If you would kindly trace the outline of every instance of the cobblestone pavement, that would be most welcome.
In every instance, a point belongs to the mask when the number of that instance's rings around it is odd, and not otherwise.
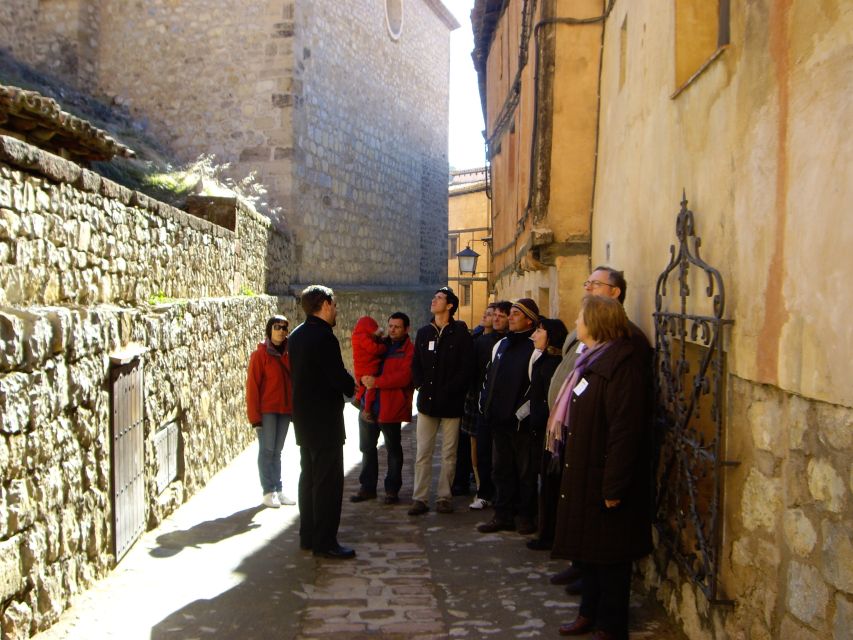
[[[491,511],[469,512],[470,496],[456,497],[454,513],[408,517],[414,458],[414,424],[404,428],[404,484],[399,505],[382,505],[381,480],[384,474],[384,450],[380,452],[380,499],[354,504],[347,498],[358,489],[357,411],[347,406],[346,484],[339,541],[356,549],[359,557],[350,561],[318,559],[298,547],[297,507],[260,508],[254,445],[248,449],[157,529],[144,534],[110,576],[76,599],[57,624],[36,637],[40,640],[119,638],[183,639],[206,638],[279,639],[340,638],[557,638],[559,625],[576,617],[579,598],[565,595],[562,587],[549,585],[548,576],[565,567],[544,552],[527,550],[524,537],[515,533],[479,534],[474,526],[491,517]],[[654,602],[632,600],[633,640],[649,638],[672,640],[683,639]],[[295,497],[299,465],[292,429],[287,438],[283,461],[285,492]]]

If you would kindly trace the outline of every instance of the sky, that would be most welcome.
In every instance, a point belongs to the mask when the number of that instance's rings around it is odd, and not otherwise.
[[[450,103],[449,126],[449,165],[455,169],[465,169],[485,166],[485,155],[482,131],[484,127],[476,73],[470,56],[474,46],[470,18],[470,13],[475,0],[444,0],[444,4],[454,15],[461,27],[451,32],[450,53]]]

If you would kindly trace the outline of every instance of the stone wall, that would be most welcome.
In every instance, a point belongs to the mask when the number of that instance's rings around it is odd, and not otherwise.
[[[283,208],[297,248],[297,281],[304,282],[431,287],[447,280],[445,267],[449,30],[434,0],[406,1],[402,32],[396,41],[387,33],[384,1],[269,0],[247,3],[237,0],[190,0],[178,3],[107,3],[94,0],[60,0],[35,4],[27,0],[8,0],[0,10],[0,38],[19,59],[74,81],[79,88],[126,107],[184,162],[208,152],[231,164],[233,175],[243,176],[254,170],[268,190],[270,202]],[[13,30],[14,20],[30,28]]]
[[[108,572],[116,561],[113,555],[110,450],[110,354],[132,341],[149,349],[142,358],[144,370],[145,513],[148,526],[152,527],[205,484],[210,477],[250,443],[254,435],[246,422],[244,397],[245,367],[269,316],[277,312],[293,313],[293,303],[266,295],[192,300],[144,308],[123,308],[111,306],[0,308],[0,323],[5,351],[0,366],[0,612],[5,638],[25,637],[52,624],[69,604],[71,598]],[[178,423],[180,450],[178,479],[159,494],[156,479],[159,470],[153,435],[169,422]]]
[[[413,340],[417,329],[430,321],[429,306],[434,289],[425,290],[419,287],[401,288],[376,286],[370,287],[333,287],[338,307],[337,323],[334,332],[340,343],[345,366],[352,372],[352,362],[351,334],[358,319],[365,315],[372,316],[384,329],[391,313],[401,311],[409,315],[411,323],[410,334]],[[292,315],[288,315],[292,327],[304,320],[304,314],[299,307]],[[297,296],[305,285],[293,285],[292,290]]]
[[[847,638],[853,622],[853,499],[853,410],[783,392],[777,388],[730,376],[731,400],[729,412],[739,420],[728,432],[727,458],[741,464],[724,471],[726,505],[723,540],[722,596],[735,598],[735,607],[710,606],[703,594],[681,578],[674,563],[667,563],[666,552],[660,549],[654,562],[645,562],[646,585],[682,624],[690,638],[768,639],[773,638]]]
[[[111,357],[134,348],[143,352],[144,519],[153,527],[249,444],[254,435],[245,421],[245,367],[270,315],[277,312],[296,317],[295,298],[237,294],[241,290],[286,290],[293,263],[289,240],[265,219],[235,202],[227,229],[122,188],[78,166],[13,139],[0,137],[0,621],[4,638],[25,637],[52,624],[76,594],[106,573],[114,563],[110,412]],[[165,425],[176,425],[178,436],[177,478],[160,490],[156,437]],[[160,293],[179,300],[148,299]]]
[[[156,295],[180,298],[237,294],[244,286],[261,293],[279,282],[288,282],[293,254],[287,236],[273,227],[269,220],[240,205],[235,231],[218,226],[118,185],[72,163],[5,136],[0,136],[0,304],[91,304],[104,302],[141,303]]]
[[[333,0],[297,3],[295,52],[299,68],[294,127],[297,158],[295,181],[299,185],[297,208],[302,218],[292,226],[301,254],[297,275],[299,282],[325,280],[347,284],[436,284],[446,280],[444,253],[447,224],[447,152],[449,29],[424,1],[406,2],[403,30],[399,40],[392,40],[385,25],[385,3],[368,0],[344,3]]]

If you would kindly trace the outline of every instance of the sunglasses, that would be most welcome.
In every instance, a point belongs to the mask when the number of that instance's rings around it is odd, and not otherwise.
[[[279,324],[275,324],[272,326],[272,330],[286,331],[288,330],[288,326],[287,325]]]

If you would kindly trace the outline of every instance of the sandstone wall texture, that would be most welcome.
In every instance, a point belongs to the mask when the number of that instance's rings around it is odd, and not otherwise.
[[[293,271],[288,237],[272,227],[268,220],[233,202],[229,217],[233,230],[198,218],[122,188],[67,161],[10,138],[0,137],[0,619],[4,638],[25,637],[50,625],[69,604],[70,598],[113,567],[110,381],[111,357],[130,348],[140,349],[143,369],[144,519],[153,527],[250,443],[254,435],[246,423],[244,397],[245,371],[249,356],[262,336],[267,317],[277,312],[296,318],[295,298],[236,294],[287,287],[281,277]],[[179,444],[177,478],[161,489],[156,478],[161,470],[155,442],[159,431],[168,424],[177,425]],[[160,302],[159,293],[179,300]]]
[[[675,37],[681,36],[673,2],[663,12],[658,2],[617,0],[606,24],[602,62],[599,154],[592,231],[592,264],[610,261],[627,272],[627,314],[645,329],[651,330],[656,278],[668,261],[683,188],[693,211],[703,259],[720,270],[726,289],[726,316],[734,321],[727,338],[726,458],[741,464],[719,470],[725,482],[721,596],[735,600],[734,608],[713,606],[674,571],[662,574],[672,588],[662,586],[658,594],[694,638],[841,638],[850,636],[853,587],[850,577],[853,522],[853,467],[849,466],[853,425],[853,387],[848,383],[853,336],[847,317],[853,295],[843,283],[853,234],[844,214],[853,193],[847,174],[853,161],[853,141],[845,132],[853,114],[846,100],[853,89],[853,6],[841,0],[813,3],[762,1],[731,4],[730,41],[679,93],[674,73]],[[704,298],[702,277],[694,269],[689,282],[693,301]],[[706,21],[701,26],[716,37],[717,24]]]
[[[853,5],[842,0],[808,3],[777,0],[730,3],[729,22],[720,29],[714,3],[692,0],[664,3],[648,0],[556,0],[538,5],[559,18],[599,16],[604,5],[613,11],[594,25],[562,23],[540,29],[542,69],[553,59],[554,71],[543,87],[537,149],[551,149],[549,182],[536,188],[548,211],[537,222],[565,246],[546,270],[503,274],[501,246],[515,235],[514,222],[523,213],[527,163],[512,164],[512,148],[522,160],[531,147],[529,84],[523,75],[514,137],[508,133],[492,162],[496,289],[499,296],[533,295],[550,286],[559,290],[558,312],[570,322],[564,300],[577,305],[590,264],[609,264],[627,273],[627,314],[652,337],[656,281],[669,259],[683,189],[693,211],[703,259],[720,270],[726,289],[726,317],[735,322],[726,335],[725,459],[740,465],[718,469],[725,485],[721,547],[720,598],[734,600],[734,607],[712,604],[660,551],[660,565],[647,564],[648,583],[692,638],[848,638],[852,622],[853,474],[849,456],[853,426],[853,387],[848,383],[853,335],[847,315],[853,299],[845,278],[853,232],[846,218],[853,191],[847,175],[853,162],[853,140],[846,132],[852,123],[848,97],[853,89]],[[489,128],[493,127],[513,79],[522,1],[512,1],[501,16],[488,50],[486,100]],[[693,53],[703,39],[713,44],[690,81],[675,76],[679,56]],[[688,277],[692,312],[709,313],[710,300],[694,306],[708,285],[698,268]],[[680,24],[676,13],[692,10],[701,19]],[[539,259],[548,265],[548,242],[542,242]],[[493,3],[477,0],[475,17]],[[571,254],[587,240],[590,254]],[[713,51],[721,31],[729,41]]]

